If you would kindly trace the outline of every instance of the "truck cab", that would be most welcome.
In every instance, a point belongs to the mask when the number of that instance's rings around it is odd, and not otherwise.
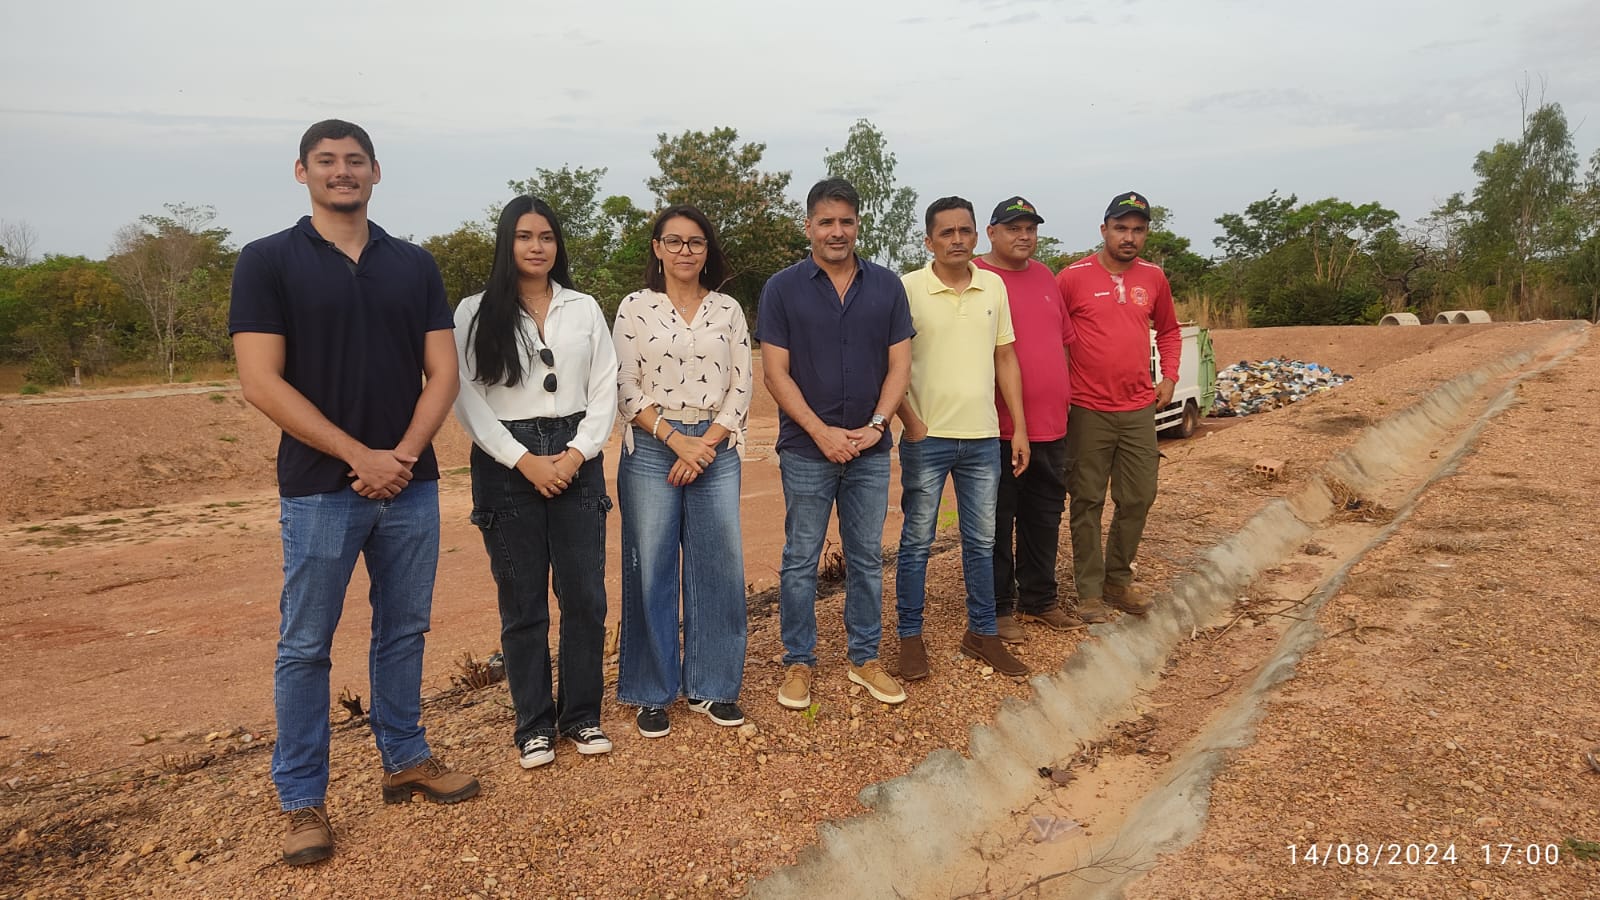
[[[1198,428],[1202,417],[1209,414],[1215,398],[1216,366],[1209,330],[1191,323],[1181,323],[1182,345],[1177,383],[1175,387],[1172,402],[1155,413],[1156,430],[1183,438],[1191,437]],[[1152,384],[1159,382],[1160,358],[1155,339],[1155,330],[1150,331],[1150,343]]]

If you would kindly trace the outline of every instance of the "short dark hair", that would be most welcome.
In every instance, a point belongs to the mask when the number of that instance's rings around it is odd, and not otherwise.
[[[931,236],[936,215],[941,212],[955,210],[965,210],[973,219],[975,225],[976,219],[973,205],[967,200],[957,196],[946,196],[933,201],[928,207],[925,214],[925,230]]]
[[[657,215],[651,235],[652,242],[660,240],[665,224],[671,219],[680,217],[688,219],[700,227],[706,239],[705,264],[699,275],[699,283],[712,292],[720,289],[728,277],[729,267],[712,223],[697,207],[685,204],[677,204],[666,208]],[[662,264],[652,251],[646,265],[646,284],[651,290],[665,293],[666,281]]]
[[[859,216],[860,202],[859,193],[849,181],[841,177],[833,176],[819,181],[812,187],[807,196],[806,207],[807,219],[813,214],[816,205],[825,200],[835,200],[848,203]]]
[[[365,129],[353,123],[337,119],[328,119],[316,123],[309,127],[301,138],[299,150],[299,159],[303,166],[308,164],[309,153],[323,140],[338,140],[353,136],[371,160],[375,162],[376,158],[372,141]]]

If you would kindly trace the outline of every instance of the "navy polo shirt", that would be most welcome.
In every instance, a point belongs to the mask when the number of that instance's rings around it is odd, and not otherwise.
[[[229,331],[280,334],[286,343],[285,379],[334,424],[370,448],[391,449],[398,444],[409,426],[421,393],[426,332],[454,328],[438,267],[428,252],[369,223],[370,239],[357,264],[315,230],[308,215],[292,228],[247,244],[241,251],[233,274]],[[281,497],[296,497],[347,489],[352,481],[347,463],[311,447],[284,432],[278,449],[277,472]],[[414,480],[437,480],[438,466],[430,443],[413,468]]]
[[[901,279],[885,267],[857,258],[857,273],[842,302],[828,275],[809,256],[769,278],[761,294],[755,336],[760,341],[789,351],[789,372],[812,411],[827,425],[851,429],[866,426],[875,410],[888,369],[888,348],[915,335],[908,302]],[[780,429],[776,450],[817,459],[826,458],[809,435],[780,409]],[[862,454],[886,453],[893,442],[886,430],[884,438]]]

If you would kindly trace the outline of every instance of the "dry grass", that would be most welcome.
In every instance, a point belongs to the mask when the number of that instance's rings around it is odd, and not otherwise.
[[[1390,571],[1381,572],[1363,572],[1352,575],[1345,582],[1344,591],[1367,599],[1411,599],[1422,595],[1422,589],[1413,578]]]
[[[1222,329],[1241,329],[1249,327],[1248,310],[1243,300],[1223,300],[1204,293],[1195,292],[1175,299],[1176,314],[1180,321],[1193,322],[1203,327]]]

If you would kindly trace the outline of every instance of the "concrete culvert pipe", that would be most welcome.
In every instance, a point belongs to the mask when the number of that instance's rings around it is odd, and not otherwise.
[[[1446,310],[1437,314],[1433,321],[1433,324],[1446,324],[1444,325],[1454,324],[1456,315],[1460,314],[1460,310]]]
[[[1403,313],[1393,313],[1387,314],[1380,319],[1379,325],[1400,326],[1414,326],[1422,324],[1415,314],[1402,312]]]
[[[1473,310],[1465,310],[1458,313],[1452,324],[1482,324],[1491,323],[1492,319],[1491,315],[1488,311],[1480,309]]]

